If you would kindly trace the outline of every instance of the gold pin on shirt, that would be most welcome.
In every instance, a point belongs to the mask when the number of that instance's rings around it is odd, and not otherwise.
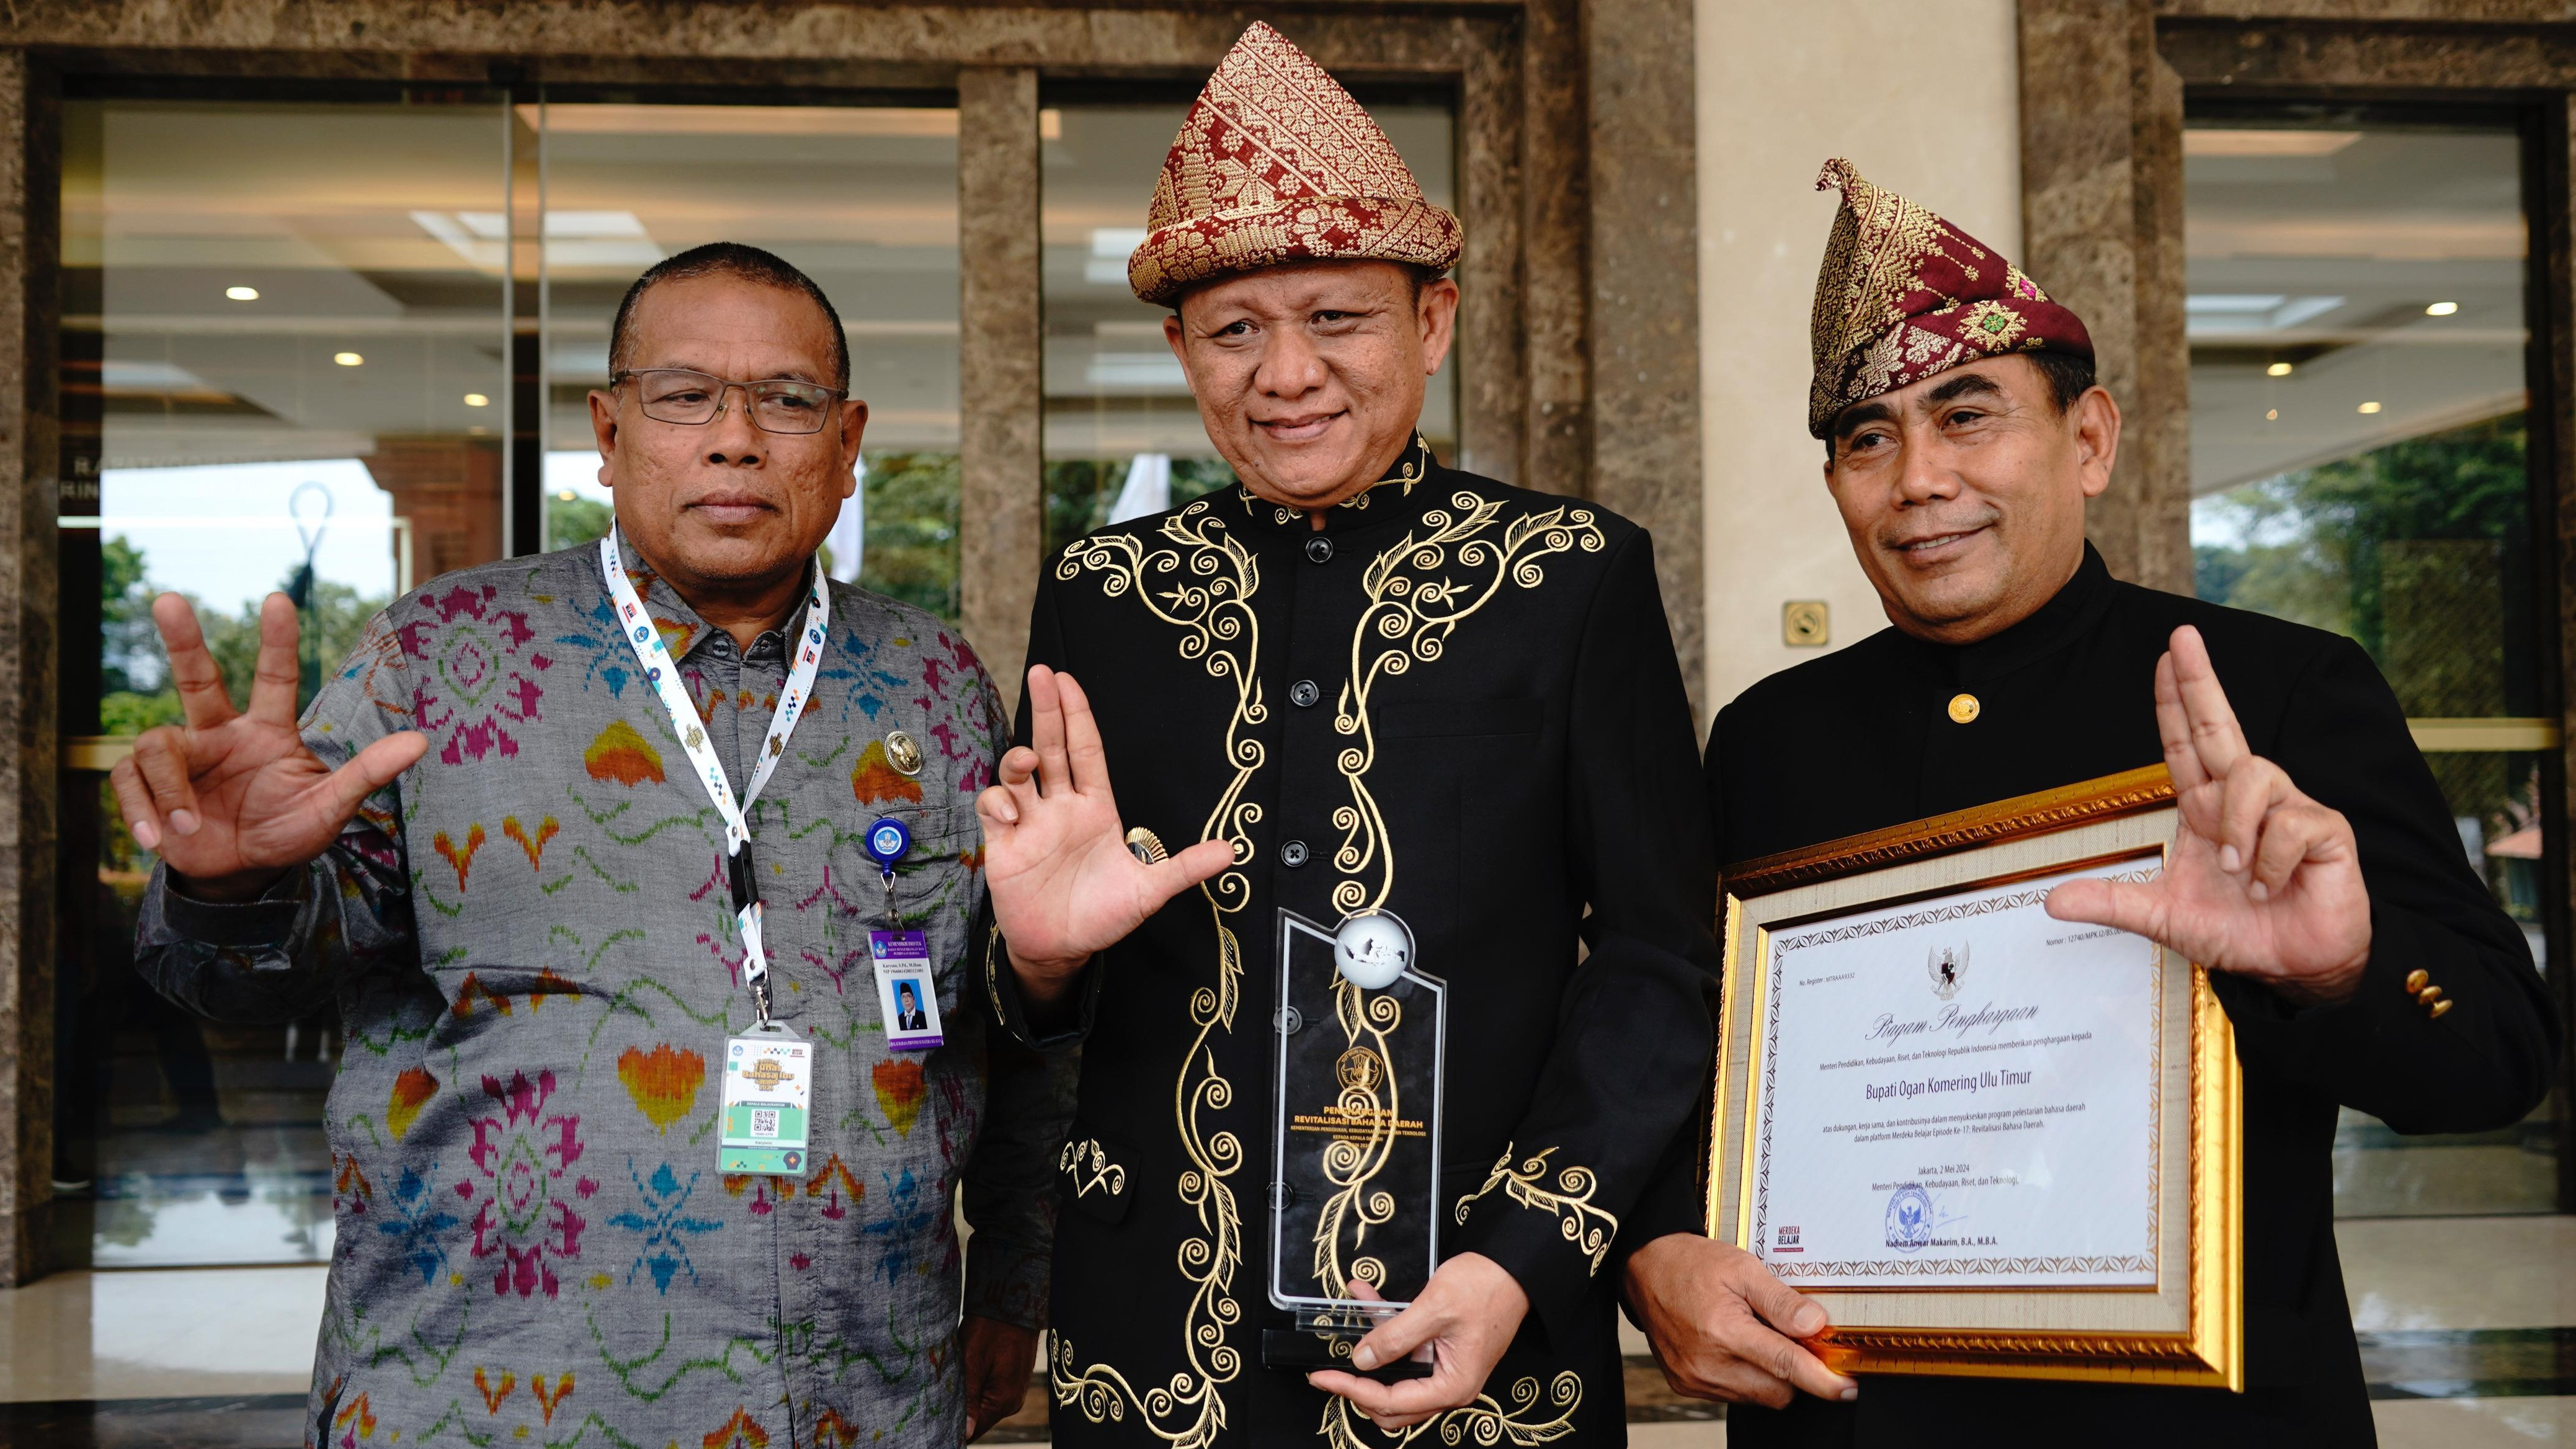
[[[888,732],[884,739],[885,754],[888,762],[895,770],[907,776],[918,775],[924,766],[924,757],[919,746],[907,732],[897,729]]]
[[[1953,696],[1947,706],[1948,716],[1955,722],[1963,725],[1974,721],[1979,717],[1982,707],[1980,702],[1974,695],[1963,692]]]

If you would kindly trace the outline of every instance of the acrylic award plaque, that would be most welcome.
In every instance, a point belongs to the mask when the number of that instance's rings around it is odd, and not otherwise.
[[[1294,1315],[1295,1327],[1265,1332],[1264,1361],[1275,1368],[1348,1370],[1351,1347],[1393,1307],[1400,1308],[1419,1292],[1439,1262],[1439,1176],[1446,984],[1416,969],[1413,936],[1402,920],[1386,912],[1361,913],[1332,926],[1282,910],[1277,939],[1270,1301]],[[1381,1367],[1374,1378],[1410,1377],[1429,1372],[1429,1365],[1406,1362]]]

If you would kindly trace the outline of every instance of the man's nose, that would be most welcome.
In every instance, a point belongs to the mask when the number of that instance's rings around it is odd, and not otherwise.
[[[1323,386],[1327,373],[1319,351],[1301,329],[1290,327],[1271,331],[1253,379],[1255,389],[1266,396],[1296,397]]]
[[[752,420],[750,395],[746,389],[728,385],[720,399],[717,414],[707,423],[706,460],[713,464],[733,466],[756,465],[766,452],[766,435]]]
[[[1960,481],[1946,454],[1931,438],[1909,436],[1903,442],[1904,452],[1897,485],[1901,504],[1920,504],[1956,497],[1960,490]]]

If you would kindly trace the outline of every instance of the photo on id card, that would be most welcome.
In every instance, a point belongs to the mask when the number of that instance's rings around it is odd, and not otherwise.
[[[906,1050],[935,1048],[945,1042],[925,934],[918,931],[872,931],[870,946],[888,1049]]]

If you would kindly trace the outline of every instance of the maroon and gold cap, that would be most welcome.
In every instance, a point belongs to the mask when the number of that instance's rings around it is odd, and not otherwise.
[[[2083,322],[2004,258],[1927,209],[1865,181],[1847,160],[1828,161],[1816,189],[1839,188],[1842,198],[1820,272],[1812,317],[1814,373],[1810,399],[1810,432],[1823,439],[1843,409],[1965,363],[2005,354],[2052,351],[2090,358],[2094,350]]]
[[[1148,234],[1129,259],[1131,290],[1149,304],[1168,305],[1189,287],[1211,277],[1303,260],[1383,260],[1447,270],[1461,254],[1461,230],[1454,214],[1427,201],[1400,154],[1362,106],[1316,62],[1269,25],[1255,22],[1228,52],[1191,108],[1164,163],[1148,212]]]

